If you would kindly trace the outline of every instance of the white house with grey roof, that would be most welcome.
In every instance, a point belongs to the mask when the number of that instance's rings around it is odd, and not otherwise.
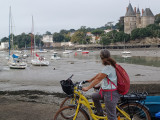
[[[49,47],[53,46],[53,35],[43,35],[42,42],[43,40],[44,46],[45,47]]]
[[[130,34],[132,30],[136,29],[137,28],[143,28],[147,26],[147,25],[154,24],[155,18],[151,10],[149,9],[151,8],[146,8],[144,11],[142,8],[142,16],[140,11],[138,7],[137,10],[135,6],[134,11],[132,6],[130,2],[128,6],[129,7],[127,7],[125,16],[124,17],[124,31],[125,33]]]

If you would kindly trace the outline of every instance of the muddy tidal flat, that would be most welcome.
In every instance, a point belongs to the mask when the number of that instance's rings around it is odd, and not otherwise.
[[[59,103],[63,100],[65,96],[60,86],[59,81],[67,78],[74,74],[72,81],[75,82],[89,79],[101,71],[103,67],[100,60],[99,55],[99,51],[92,51],[88,54],[84,55],[75,51],[74,51],[68,55],[64,55],[62,52],[57,50],[58,54],[61,58],[60,60],[50,60],[50,56],[54,53],[50,51],[46,53],[39,53],[49,60],[50,64],[49,66],[43,67],[32,66],[30,62],[31,58],[27,58],[28,67],[24,70],[19,70],[9,69],[7,62],[5,58],[8,54],[7,52],[0,52],[0,113],[0,120],[51,120],[56,112],[59,108]],[[144,91],[146,90],[153,94],[154,94],[151,90],[153,90],[152,86],[155,84],[160,85],[160,69],[159,65],[160,61],[160,49],[147,49],[143,50],[141,49],[139,50],[131,50],[131,57],[122,57],[121,55],[122,49],[121,51],[117,50],[111,50],[111,53],[116,61],[125,68],[129,75],[131,80],[131,84],[138,85],[153,85],[149,88],[141,87]],[[158,92],[156,94],[160,94],[157,88],[154,92]],[[92,91],[91,89],[87,94],[89,95]],[[77,54],[74,53],[77,52]]]

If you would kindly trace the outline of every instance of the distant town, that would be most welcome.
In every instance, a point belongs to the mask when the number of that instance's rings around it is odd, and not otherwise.
[[[52,34],[52,32],[48,31],[46,31],[46,33],[42,35],[30,33],[29,34],[23,33],[19,35],[14,35],[14,32],[10,34],[11,35],[7,37],[3,37],[0,41],[0,50],[3,50],[8,49],[9,45],[9,39],[11,39],[11,41],[10,45],[12,49],[30,48],[31,46],[31,38],[36,40],[34,46],[41,47],[49,48],[65,46],[86,45],[103,45],[107,46],[116,45],[125,45],[123,44],[132,45],[159,45],[160,43],[160,14],[154,15],[154,14],[150,8],[140,9],[140,6],[136,8],[136,7],[133,8],[131,3],[130,2],[127,8],[126,6],[126,13],[124,13],[124,16],[121,16],[118,22],[119,23],[114,24],[111,20],[111,22],[107,22],[104,26],[97,28],[92,28],[84,26],[81,26],[79,29],[75,30],[76,29],[64,30],[64,29],[59,32],[56,32]],[[36,36],[33,38],[31,37]]]

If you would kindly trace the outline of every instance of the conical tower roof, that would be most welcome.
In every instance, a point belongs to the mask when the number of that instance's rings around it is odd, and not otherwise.
[[[138,7],[137,10],[137,14],[140,14],[140,11]]]
[[[125,15],[126,16],[130,17],[131,16],[136,16],[136,15],[131,4],[129,3],[128,9]]]
[[[150,9],[151,8],[146,8],[143,14],[143,16],[155,17],[154,16],[152,12]]]

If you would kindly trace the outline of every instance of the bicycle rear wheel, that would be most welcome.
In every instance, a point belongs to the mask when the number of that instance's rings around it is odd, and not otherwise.
[[[143,105],[139,103],[135,103],[137,102],[133,103],[125,103],[121,105],[120,104],[120,108],[121,108],[127,113],[130,115],[131,120],[151,120],[151,117],[149,112],[147,108]]]
[[[69,120],[73,120],[73,119],[75,115],[76,110],[76,106],[65,106],[63,107],[57,111],[57,112],[54,117],[54,120],[67,120],[65,119]],[[80,107],[76,120],[90,120],[89,116],[86,112],[86,111],[81,108]]]

